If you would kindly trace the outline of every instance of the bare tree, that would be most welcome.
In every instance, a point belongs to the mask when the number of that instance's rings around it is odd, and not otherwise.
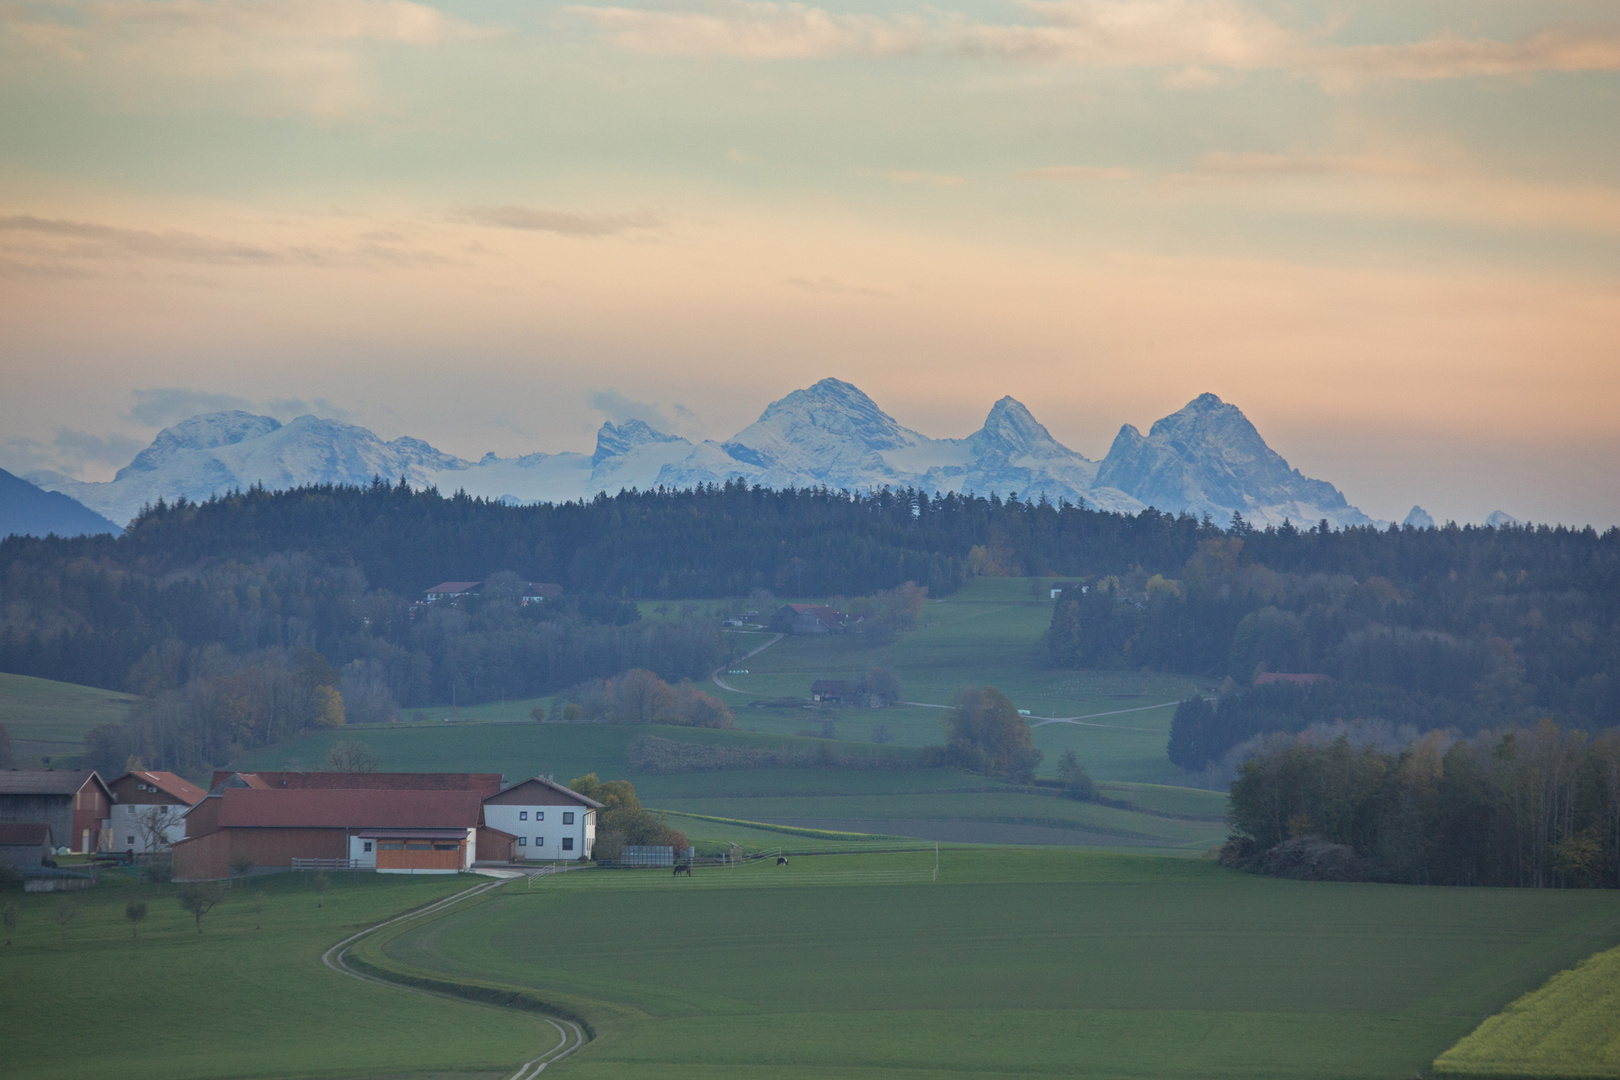
[[[355,740],[344,740],[333,745],[329,750],[327,756],[327,765],[333,772],[348,773],[369,773],[378,771],[381,763],[366,744]]]
[[[132,925],[132,939],[138,938],[138,924],[148,915],[148,908],[146,903],[142,901],[131,901],[126,904],[125,915]]]
[[[171,850],[172,844],[169,834],[169,828],[174,822],[169,807],[161,805],[150,805],[135,813],[134,824],[139,838],[146,853],[161,855]]]
[[[253,894],[252,900],[256,923],[255,929],[258,930],[262,929],[262,913],[265,902],[265,893],[262,891],[258,891]]]
[[[65,895],[58,897],[53,909],[53,917],[58,923],[61,929],[63,943],[66,944],[66,935],[69,924],[76,918],[80,906],[74,898]]]
[[[13,933],[18,923],[20,912],[16,904],[8,902],[0,912],[0,923],[4,928],[6,936],[6,945],[10,946]]]
[[[310,885],[317,895],[317,908],[323,907],[323,899],[324,893],[330,886],[330,880],[327,874],[321,872],[313,875],[310,881]]]
[[[178,898],[183,909],[194,916],[197,932],[201,934],[201,919],[224,899],[224,889],[218,882],[192,882],[179,889]]]

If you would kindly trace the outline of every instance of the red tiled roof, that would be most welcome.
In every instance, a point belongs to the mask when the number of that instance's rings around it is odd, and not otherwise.
[[[600,809],[605,808],[604,804],[579,793],[546,777],[538,776],[519,781],[501,790],[497,795],[505,796],[530,784],[537,784],[567,798],[577,801],[579,805]],[[522,805],[510,799],[503,799],[502,803]]]
[[[162,771],[132,771],[131,775],[192,806],[208,794],[201,788],[170,772]]]
[[[367,790],[467,790],[489,795],[500,790],[502,776],[497,773],[351,773],[326,772],[260,772],[238,774],[249,787],[276,790],[332,789]],[[234,773],[228,770],[218,770],[213,774],[212,787],[216,787]]]
[[[218,820],[219,827],[324,828],[464,828],[476,826],[480,821],[482,799],[479,792],[463,790],[364,790],[342,789],[264,790],[233,788],[225,790]]]
[[[11,846],[32,845],[36,846],[45,844],[50,835],[49,825],[41,823],[0,823],[0,845]]]

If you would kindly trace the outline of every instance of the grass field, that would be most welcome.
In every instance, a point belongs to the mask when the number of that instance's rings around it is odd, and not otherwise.
[[[4,723],[12,742],[13,752],[19,767],[39,767],[44,756],[55,762],[79,754],[84,734],[100,724],[121,722],[126,716],[135,699],[130,695],[89,687],[20,675],[0,673],[0,723]]]
[[[1572,891],[1453,889],[1299,883],[1234,874],[1202,861],[1046,849],[945,849],[936,882],[933,853],[797,858],[786,869],[768,865],[698,871],[690,882],[651,872],[584,872],[506,888],[476,907],[362,946],[376,963],[444,978],[490,980],[543,992],[589,1017],[600,1038],[554,1072],[583,1078],[1057,1076],[1160,1078],[1387,1078],[1412,1076],[1493,1012],[1557,970],[1620,940],[1620,904],[1612,894]]]
[[[299,875],[280,874],[239,883],[204,921],[201,936],[174,897],[175,888],[116,883],[70,895],[82,906],[64,934],[53,918],[55,897],[39,894],[3,896],[22,908],[12,946],[0,946],[0,1072],[10,1080],[105,1076],[170,1080],[240,1077],[434,1076],[501,1077],[556,1039],[555,1032],[534,1017],[468,1004],[436,1000],[359,982],[322,967],[320,953],[353,930],[468,886],[463,877],[417,878],[336,874],[320,908]],[[146,901],[150,912],[133,941],[123,906],[134,898]],[[251,893],[266,893],[261,930],[256,930]]]
[[[1620,1077],[1620,951],[1618,947],[1589,958],[1572,970],[1560,972],[1545,985],[1512,1003],[1506,1010],[1490,1019],[1435,1061],[1436,1075],[1485,1078]]]

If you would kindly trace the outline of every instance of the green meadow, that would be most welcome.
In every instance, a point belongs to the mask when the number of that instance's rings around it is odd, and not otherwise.
[[[1051,849],[948,849],[926,852],[819,856],[697,872],[690,881],[651,871],[587,871],[510,885],[476,906],[367,941],[362,956],[383,969],[525,989],[569,1007],[592,1022],[597,1041],[552,1070],[574,1077],[1182,1077],[1381,1078],[1413,1076],[1494,1012],[1559,969],[1620,940],[1620,905],[1611,894],[1579,891],[1451,889],[1290,882],[1237,874],[1204,861]]]
[[[10,737],[14,756],[19,767],[39,767],[46,756],[57,762],[79,754],[85,734],[100,724],[122,722],[135,699],[127,694],[22,675],[0,673],[0,718]]]
[[[532,1016],[459,1002],[438,1000],[361,982],[324,968],[320,955],[330,945],[367,925],[482,881],[458,876],[429,878],[334,874],[319,903],[300,875],[280,874],[240,881],[203,921],[201,935],[175,897],[176,887],[141,884],[114,872],[105,885],[69,895],[78,910],[64,930],[56,920],[55,895],[0,893],[0,906],[15,902],[21,911],[11,945],[0,945],[0,1072],[10,1080],[35,1080],[102,1075],[139,1080],[211,1080],[230,1077],[436,1076],[501,1077],[557,1040],[554,1030]],[[138,899],[149,908],[134,940],[124,906]],[[263,914],[255,915],[253,893],[264,892]]]

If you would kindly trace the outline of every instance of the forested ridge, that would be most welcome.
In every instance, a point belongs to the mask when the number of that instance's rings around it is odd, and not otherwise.
[[[717,620],[698,603],[645,622],[629,599],[720,601],[765,590],[787,596],[860,596],[913,582],[942,597],[975,575],[1049,575],[1078,584],[1055,609],[1046,654],[1056,666],[1171,670],[1230,680],[1218,704],[1188,706],[1171,757],[1196,770],[1254,734],[1355,717],[1473,730],[1547,714],[1601,728],[1620,721],[1620,532],[1541,528],[1262,529],[1148,512],[1129,517],[1066,504],[903,491],[770,490],[731,484],[680,491],[628,492],[570,504],[520,507],[377,481],[364,488],[321,486],[278,492],[257,490],[148,508],[120,538],[10,538],[0,543],[0,670],[142,693],[141,731],[190,732],[167,745],[143,733],[134,741],[164,762],[215,760],[335,716],[318,688],[336,686],[349,719],[379,719],[402,707],[528,697],[642,667],[671,682],[701,678],[728,655]],[[453,605],[417,605],[423,590],[442,580],[490,580],[488,595]],[[1250,687],[1256,672],[1330,673],[1332,689]],[[513,590],[525,580],[562,583],[561,599],[522,607]],[[257,712],[228,706],[258,696],[279,703]]]

